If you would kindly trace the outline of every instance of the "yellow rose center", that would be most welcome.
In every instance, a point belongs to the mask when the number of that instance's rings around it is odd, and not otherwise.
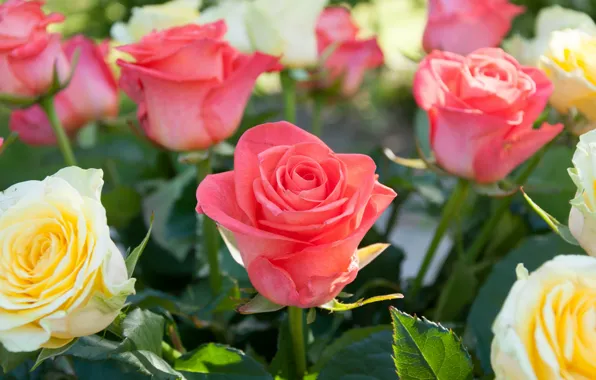
[[[583,284],[579,278],[577,281],[570,281],[555,284],[549,292],[545,292],[539,305],[540,312],[536,313],[526,337],[531,344],[525,346],[529,348],[529,357],[538,379],[552,378],[552,369],[553,359],[561,370],[557,375],[564,379],[587,379],[592,378],[596,372],[596,310],[596,289]]]
[[[572,72],[580,69],[584,74],[585,79],[596,86],[596,37],[586,37],[581,39],[581,41],[578,46],[565,46],[562,50],[562,60],[554,56],[548,56],[554,62],[562,69],[567,72]]]

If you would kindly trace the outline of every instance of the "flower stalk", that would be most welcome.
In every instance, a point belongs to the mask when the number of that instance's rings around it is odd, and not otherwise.
[[[55,135],[60,150],[67,166],[77,166],[76,159],[71,146],[70,141],[60,121],[55,108],[54,101],[54,95],[40,98],[39,104],[47,116]]]

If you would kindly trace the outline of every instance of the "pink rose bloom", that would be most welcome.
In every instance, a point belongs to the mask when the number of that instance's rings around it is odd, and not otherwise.
[[[361,85],[366,70],[381,66],[384,61],[384,57],[375,37],[361,40],[357,38],[359,28],[353,23],[349,10],[343,7],[331,7],[324,10],[319,17],[316,27],[316,32],[319,56],[323,56],[328,49],[332,49],[331,55],[327,57],[324,63],[325,73],[317,85],[323,88],[331,87],[339,81],[342,95],[347,96],[353,95]]]
[[[52,82],[55,68],[62,79],[68,75],[69,66],[68,62],[62,51],[60,44],[60,35],[46,32],[46,27],[51,23],[63,21],[63,16],[53,13],[48,15],[44,14],[41,8],[44,2],[38,1],[9,0],[0,5],[0,93],[22,96],[36,96],[44,94],[49,88]]]
[[[423,37],[423,46],[427,53],[435,49],[448,51],[464,55],[483,47],[495,47],[499,45],[510,29],[513,18],[524,12],[524,7],[511,4],[508,0],[429,0],[428,9],[428,18]]]
[[[118,64],[122,67],[120,86],[138,105],[138,118],[149,139],[168,149],[178,151],[205,149],[230,137],[238,127],[256,79],[262,73],[277,67],[278,58],[259,53],[248,55],[242,54],[232,48],[224,38],[227,29],[223,20],[210,24],[176,27],[147,35],[138,43],[125,46],[119,49],[135,57],[136,62],[132,63],[119,60]]]
[[[376,165],[370,157],[357,154],[336,154],[318,138],[287,122],[277,122],[257,126],[244,133],[235,150],[233,171],[208,176],[197,189],[197,212],[206,214],[234,236],[240,256],[234,258],[245,267],[253,285],[261,295],[278,304],[305,308],[321,305],[335,298],[345,286],[354,280],[360,267],[366,264],[359,261],[356,249],[366,233],[395,197],[395,192],[377,182]]]
[[[55,98],[56,111],[61,122],[67,133],[72,134],[89,122],[109,117],[115,117],[118,113],[118,86],[113,74],[105,60],[108,53],[108,47],[107,43],[96,45],[93,41],[82,36],[76,36],[63,43],[63,49],[67,58],[72,61],[75,52],[79,51],[79,59],[72,79],[67,88],[57,94]],[[32,145],[51,145],[56,143],[55,135],[45,114],[38,105],[26,109],[13,111],[10,120],[10,129],[19,133],[19,137],[25,142]]]
[[[484,48],[464,57],[453,53],[434,51],[421,62],[414,79],[414,95],[419,106],[430,113],[430,142],[437,162],[450,173],[482,183],[494,182],[502,179],[562,131],[563,125],[559,124],[552,126],[546,123],[539,129],[534,129],[533,124],[543,110],[553,90],[552,84],[543,72],[535,68],[520,66],[514,58],[497,48]]]

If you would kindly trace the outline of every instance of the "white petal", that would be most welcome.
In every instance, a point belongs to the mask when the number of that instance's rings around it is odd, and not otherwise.
[[[104,182],[103,179],[103,171],[100,169],[82,169],[72,165],[71,167],[63,168],[51,177],[63,179],[79,192],[82,196],[91,198],[97,201],[101,201],[101,193]]]

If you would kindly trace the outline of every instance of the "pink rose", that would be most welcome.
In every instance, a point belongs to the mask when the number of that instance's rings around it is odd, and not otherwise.
[[[153,33],[145,37],[138,43],[119,48],[136,58],[136,63],[117,61],[122,68],[120,86],[138,105],[138,117],[142,127],[149,138],[156,143],[171,150],[179,151],[205,149],[231,136],[238,127],[256,79],[260,74],[277,66],[278,58],[259,53],[247,55],[238,52],[225,40],[226,26],[222,20],[211,24],[177,27]]]
[[[46,27],[51,23],[63,21],[63,16],[53,13],[48,15],[44,14],[41,8],[44,2],[38,1],[9,0],[3,4],[0,4],[0,93],[22,96],[40,96],[48,90],[52,82],[55,68],[61,78],[65,78],[69,69],[68,62],[62,51],[60,44],[60,35],[46,32]]]
[[[205,214],[231,233],[235,239],[241,257],[234,257],[247,269],[251,282],[261,295],[280,305],[290,305],[304,308],[321,305],[333,299],[346,285],[354,280],[361,264],[356,253],[357,248],[366,233],[395,197],[395,192],[377,182],[376,165],[370,157],[357,154],[336,154],[316,137],[287,122],[277,122],[257,126],[244,133],[235,150],[234,171],[208,176],[197,189],[198,212]]]
[[[319,87],[326,88],[331,87],[339,81],[342,95],[347,96],[353,95],[361,85],[366,70],[381,66],[384,61],[384,56],[375,38],[361,40],[357,39],[358,27],[353,23],[349,10],[342,7],[331,7],[324,10],[319,17],[316,29],[319,56],[323,56],[329,48],[332,52],[324,62],[325,73],[318,84]]]
[[[524,7],[511,4],[508,0],[429,0],[428,9],[428,18],[423,37],[423,47],[428,53],[434,49],[444,50],[464,55],[483,47],[497,47],[511,28],[512,19],[524,12]]]
[[[543,72],[534,68],[520,66],[514,58],[497,48],[484,48],[464,57],[453,53],[434,51],[421,62],[414,79],[414,95],[419,106],[430,113],[430,142],[438,163],[446,170],[461,177],[472,179],[480,183],[494,182],[502,179],[562,131],[563,125],[551,126],[545,122],[540,129],[533,129],[533,124],[543,110],[554,88]]]
[[[55,104],[58,116],[67,133],[72,134],[89,122],[107,117],[115,117],[118,113],[118,86],[111,70],[105,61],[108,51],[107,43],[96,45],[93,41],[82,36],[76,36],[63,43],[63,49],[68,60],[72,60],[75,52],[79,51],[79,59],[72,79],[67,88],[57,94],[55,98]],[[12,112],[10,122],[10,129],[19,133],[19,137],[26,143],[34,145],[51,145],[57,143],[49,121],[40,107],[36,105],[24,110],[17,110]]]

